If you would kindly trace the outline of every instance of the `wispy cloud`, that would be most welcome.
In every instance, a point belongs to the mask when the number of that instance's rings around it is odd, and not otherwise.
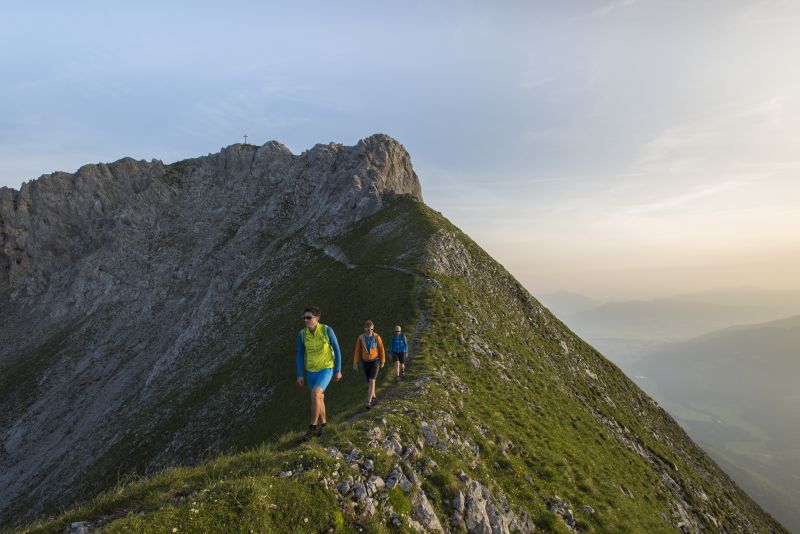
[[[727,180],[722,182],[702,185],[694,188],[687,192],[669,197],[660,199],[650,202],[631,205],[627,207],[626,211],[630,214],[648,214],[668,210],[677,210],[685,208],[689,204],[695,203],[701,200],[743,187],[747,182],[736,180]]]
[[[603,6],[592,11],[592,15],[596,17],[600,17],[605,16],[611,13],[631,6],[635,4],[639,0],[613,0]]]

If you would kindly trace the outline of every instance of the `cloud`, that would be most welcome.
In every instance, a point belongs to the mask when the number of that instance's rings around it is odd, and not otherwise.
[[[672,210],[676,211],[683,208],[690,204],[695,203],[708,197],[715,196],[727,191],[739,189],[748,183],[740,180],[728,180],[718,183],[707,184],[694,188],[690,191],[680,194],[650,202],[632,205],[628,206],[626,210],[628,214],[650,214],[656,212],[668,210]]]
[[[613,12],[621,10],[631,6],[638,2],[636,0],[612,0],[612,1],[603,6],[592,11],[592,15],[596,17],[602,17],[608,15]]]

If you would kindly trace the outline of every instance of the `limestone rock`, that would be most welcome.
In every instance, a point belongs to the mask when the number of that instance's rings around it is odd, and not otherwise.
[[[427,532],[445,532],[432,506],[423,491],[417,491],[412,495],[411,500],[412,510],[416,518]]]

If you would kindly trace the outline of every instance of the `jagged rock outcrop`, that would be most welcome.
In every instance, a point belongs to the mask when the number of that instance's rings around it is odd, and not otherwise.
[[[148,162],[125,158],[110,164],[87,164],[73,174],[57,172],[23,184],[19,191],[0,187],[0,264],[3,268],[0,285],[12,300],[44,294],[52,284],[50,279],[96,251],[137,253],[144,260],[157,261],[163,258],[144,256],[159,253],[154,246],[179,235],[193,252],[201,253],[212,249],[222,238],[243,241],[258,234],[263,239],[285,235],[309,226],[324,235],[336,234],[351,223],[379,210],[386,195],[408,194],[422,200],[421,187],[405,149],[390,137],[376,134],[351,147],[334,144],[318,145],[296,157],[283,145],[273,141],[261,146],[235,144],[223,149],[220,153],[167,165],[155,160]],[[235,236],[224,232],[235,226]],[[168,262],[165,268],[177,266]]]

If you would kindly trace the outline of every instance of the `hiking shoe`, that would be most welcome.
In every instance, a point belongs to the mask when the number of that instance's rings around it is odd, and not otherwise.
[[[322,436],[324,431],[325,425],[321,425],[317,428],[316,433],[316,437],[320,437]]]
[[[369,402],[365,404],[365,408],[366,410],[370,410],[372,406],[372,402]]]
[[[305,442],[305,441],[309,441],[314,435],[317,432],[315,428],[309,428],[306,433],[302,436],[301,440]]]

